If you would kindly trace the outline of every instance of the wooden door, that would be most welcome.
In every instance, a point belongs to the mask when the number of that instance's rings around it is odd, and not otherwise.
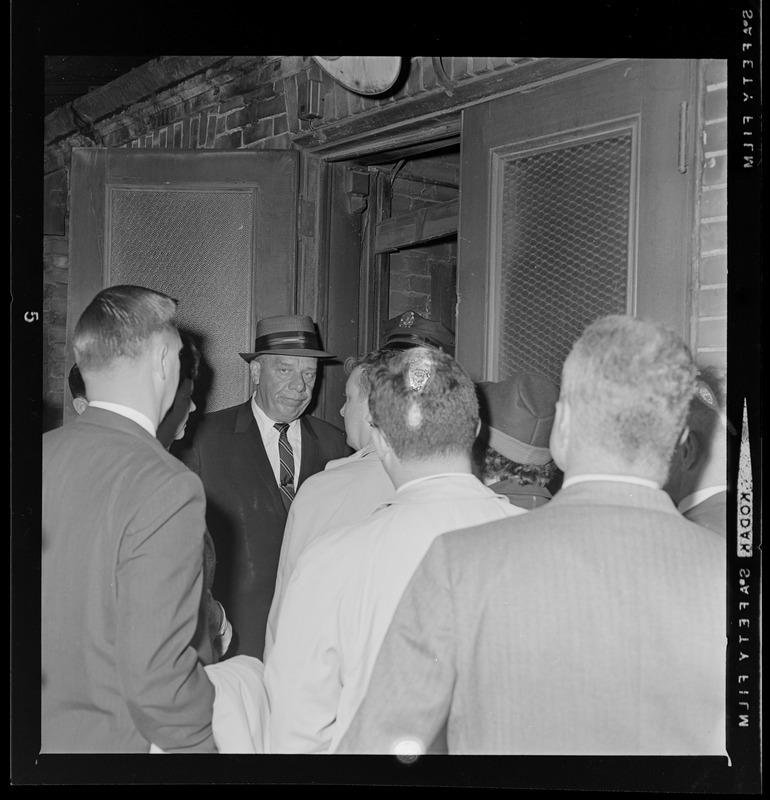
[[[538,370],[559,381],[562,361],[586,324],[605,313],[630,313],[662,320],[688,339],[690,259],[692,208],[694,62],[686,60],[623,60],[465,109],[463,114],[458,269],[459,306],[456,356],[476,379],[501,380],[516,369]]]
[[[291,151],[220,152],[91,148],[73,149],[70,197],[70,279],[67,321],[67,371],[74,362],[72,343],[74,327],[83,310],[97,292],[109,285],[131,283],[157,289],[179,300],[179,326],[194,334],[203,347],[205,394],[196,390],[196,402],[207,412],[245,401],[249,391],[248,369],[238,353],[252,351],[256,321],[264,316],[295,313],[296,262],[297,154]],[[65,405],[65,422],[75,414],[68,401]]]

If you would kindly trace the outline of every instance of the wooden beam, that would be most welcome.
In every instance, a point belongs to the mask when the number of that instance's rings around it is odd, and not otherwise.
[[[364,147],[371,137],[376,141],[389,136],[395,140],[399,132],[405,130],[420,130],[425,126],[437,125],[444,118],[454,115],[459,123],[460,112],[469,105],[487,101],[498,95],[519,91],[531,86],[564,77],[571,73],[600,68],[614,61],[610,59],[582,58],[540,58],[459,82],[449,97],[441,86],[411,96],[404,96],[404,89],[394,97],[396,101],[385,104],[371,113],[351,115],[292,135],[293,144],[301,149],[307,149],[324,157],[353,158],[367,153]],[[401,146],[401,142],[396,142],[390,147]]]
[[[440,203],[383,220],[376,226],[375,253],[393,252],[397,250],[457,233],[459,217],[459,199]]]

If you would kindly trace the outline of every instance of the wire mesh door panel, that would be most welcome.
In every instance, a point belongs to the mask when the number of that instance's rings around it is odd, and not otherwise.
[[[202,341],[204,355],[211,374],[211,383],[206,396],[206,411],[215,411],[241,401],[248,391],[248,373],[237,353],[239,347],[247,347],[252,315],[252,246],[254,234],[254,196],[251,190],[181,190],[111,187],[109,209],[108,283],[112,284],[127,283],[146,286],[165,293],[179,300],[178,320],[180,327],[197,335]]]
[[[495,317],[498,321],[489,350],[494,362],[491,366],[500,381],[515,371],[526,370],[541,372],[559,383],[561,367],[572,344],[589,322],[608,313],[625,313],[628,307],[632,244],[633,132],[631,128],[573,143],[502,156],[498,171],[498,267]]]

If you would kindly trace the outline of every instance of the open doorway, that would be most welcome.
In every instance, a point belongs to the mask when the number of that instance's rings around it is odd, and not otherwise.
[[[369,167],[386,186],[376,195],[385,201],[382,208],[373,207],[370,212],[377,218],[375,224],[374,253],[380,262],[371,265],[381,280],[380,300],[375,345],[381,344],[384,323],[408,310],[414,311],[429,319],[440,321],[454,333],[456,327],[457,241],[460,183],[460,145],[452,146],[390,161],[383,161]]]
[[[327,163],[325,218],[325,291],[326,347],[339,358],[324,366],[324,379],[316,413],[333,422],[343,401],[346,375],[343,365],[346,357],[362,354],[383,344],[385,323],[409,310],[442,323],[454,333],[457,326],[457,266],[460,184],[460,143],[458,137]]]

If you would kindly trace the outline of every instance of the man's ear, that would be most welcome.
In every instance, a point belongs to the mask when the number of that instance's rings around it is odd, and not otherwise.
[[[697,462],[700,456],[701,450],[701,444],[697,436],[689,429],[685,428],[682,439],[678,447],[682,463],[685,469],[691,469]]]
[[[571,414],[571,410],[567,402],[561,399],[556,403],[554,419],[550,435],[549,446],[552,457],[560,469],[564,470],[566,466],[566,457],[569,441],[569,434]]]
[[[162,380],[166,379],[168,373],[170,352],[168,343],[161,334],[156,334],[152,339],[144,357],[149,360],[149,365],[153,373],[157,374]]]
[[[376,427],[373,427],[372,432],[372,442],[374,445],[378,455],[382,461],[384,460],[388,453],[393,452],[386,438],[380,429]]]
[[[75,410],[79,415],[83,413],[88,406],[88,401],[83,397],[80,396],[73,399],[73,406]]]
[[[249,366],[250,376],[252,381],[256,386],[259,382],[261,370],[261,362],[254,358],[249,362]]]
[[[168,374],[169,360],[169,349],[167,344],[164,343],[160,346],[158,354],[159,358],[160,376],[165,380]]]

